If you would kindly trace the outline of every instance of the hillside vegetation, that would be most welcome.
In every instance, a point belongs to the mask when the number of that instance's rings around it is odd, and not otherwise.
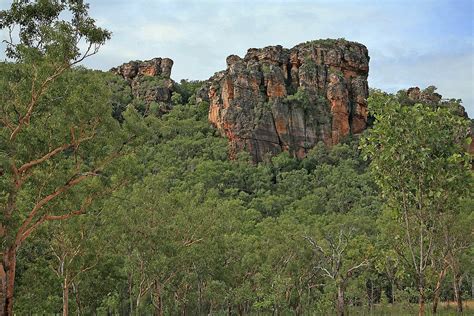
[[[295,315],[398,314],[474,311],[468,304],[474,280],[473,245],[474,209],[470,124],[459,100],[443,100],[431,86],[424,90],[403,90],[394,95],[373,89],[367,101],[369,112],[369,128],[359,135],[346,134],[335,144],[315,143],[302,158],[287,151],[262,157],[258,164],[246,150],[230,154],[228,141],[209,121],[209,103],[197,96],[204,83],[184,80],[175,84],[168,78],[163,79],[173,92],[158,90],[167,102],[148,102],[132,94],[128,81],[115,73],[89,70],[78,65],[105,44],[111,33],[96,26],[83,1],[15,1],[10,9],[0,13],[0,28],[19,32],[19,42],[6,42],[7,62],[0,63],[0,194],[1,218],[0,315],[64,314],[93,315],[245,315],[250,314]],[[154,87],[153,79],[146,79],[147,90]],[[72,20],[62,20],[64,12],[68,12]]]

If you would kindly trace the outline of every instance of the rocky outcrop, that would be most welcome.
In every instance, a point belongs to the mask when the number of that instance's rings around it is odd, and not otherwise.
[[[439,94],[435,92],[435,88],[433,86],[430,90],[430,87],[426,88],[427,89],[422,90],[418,87],[410,87],[406,92],[408,99],[414,103],[421,103],[434,106],[438,106],[442,100],[442,96]]]
[[[166,105],[170,103],[172,93],[174,90],[174,83],[170,77],[173,64],[172,60],[168,58],[155,58],[147,61],[130,61],[110,70],[112,72],[123,77],[128,82],[131,87],[132,93],[134,97],[148,104],[152,102],[162,103]]]
[[[412,87],[406,90],[400,90],[397,94],[401,103],[407,105],[412,105],[419,103],[431,106],[436,108],[441,107],[448,108],[458,115],[463,117],[469,120],[469,117],[465,109],[461,104],[461,100],[457,99],[443,99],[442,95],[435,92],[437,88],[433,86],[430,86],[422,90],[418,87]],[[467,136],[471,138],[471,142],[467,148],[467,150],[473,157],[473,161],[472,165],[474,169],[474,123],[471,119],[470,134]]]
[[[255,161],[262,161],[267,154],[276,154],[282,151],[288,151],[296,157],[304,157],[309,149],[321,141],[329,145],[338,143],[346,136],[362,132],[366,127],[368,86],[367,82],[369,58],[367,48],[361,44],[344,40],[320,40],[300,44],[291,49],[287,49],[280,46],[272,46],[259,49],[249,49],[244,59],[231,54],[227,59],[227,70],[215,74],[202,89],[207,92],[208,98],[203,97],[203,91],[199,91],[202,100],[210,101],[209,120],[229,139],[231,147],[231,155],[243,150],[249,151]]]
[[[412,87],[406,90],[401,90],[397,92],[399,99],[400,103],[407,105],[413,105],[417,103],[428,105],[435,108],[442,107],[449,108],[459,115],[468,119],[468,115],[464,107],[460,104],[463,102],[459,99],[446,99],[440,94],[436,92],[437,88],[434,86],[429,86],[423,90],[418,87]]]

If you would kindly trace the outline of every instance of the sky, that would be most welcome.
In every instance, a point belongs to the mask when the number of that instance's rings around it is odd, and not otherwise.
[[[269,0],[238,1],[212,0],[89,0],[91,16],[96,19],[98,24],[112,31],[113,37],[101,50],[99,54],[88,59],[84,64],[91,68],[106,70],[131,60],[143,60],[155,57],[167,57],[174,60],[172,75],[173,80],[188,79],[207,79],[216,72],[225,68],[226,56],[233,54],[244,56],[248,48],[279,45],[290,48],[299,43],[315,39],[341,38],[362,43],[368,47],[370,58],[369,86],[391,92],[416,86],[423,88],[432,85],[437,86],[440,94],[447,98],[461,98],[471,118],[474,117],[474,0],[345,0],[299,0],[295,1]],[[9,8],[11,0],[0,0],[0,9]]]

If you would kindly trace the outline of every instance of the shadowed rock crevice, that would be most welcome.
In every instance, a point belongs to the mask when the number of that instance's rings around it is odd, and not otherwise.
[[[283,141],[281,139],[277,129],[275,120],[274,116],[272,112],[270,112],[271,117],[272,119],[274,130],[278,138],[278,144],[282,149],[284,145],[283,146]]]

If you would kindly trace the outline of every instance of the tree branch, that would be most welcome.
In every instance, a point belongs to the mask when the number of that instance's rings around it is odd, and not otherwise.
[[[307,236],[303,236],[303,238],[307,240],[312,246],[318,250],[324,255],[326,255],[325,252],[322,247],[317,244],[311,237]]]
[[[28,125],[34,108],[37,104],[40,97],[46,92],[49,85],[52,82],[64,72],[69,66],[69,64],[63,65],[57,68],[55,72],[44,81],[37,92],[34,91],[34,80],[32,86],[32,94],[31,99],[27,107],[27,111],[24,116],[20,117],[18,124],[11,134],[10,137],[10,141],[13,141],[21,129],[24,124]]]
[[[19,246],[26,237],[23,237],[23,235],[26,231],[28,226],[29,226],[39,210],[46,204],[64,192],[68,190],[72,187],[91,177],[97,174],[93,172],[88,172],[90,173],[86,173],[79,175],[81,176],[71,178],[67,183],[42,199],[38,202],[36,204],[31,211],[27,218],[23,223],[20,228],[17,234],[16,241],[16,246]]]
[[[94,135],[90,135],[92,136],[85,137],[78,140],[73,139],[73,142],[68,144],[62,144],[64,145],[58,147],[39,158],[31,161],[22,165],[18,170],[19,173],[23,173],[35,166],[42,163],[47,160],[58,154],[71,147],[75,147],[77,149],[78,146],[83,142],[91,139],[95,136]]]
[[[368,260],[366,259],[364,259],[364,261],[355,266],[354,266],[351,268],[346,272],[346,277],[349,277],[350,276],[352,272],[361,267],[364,266],[368,265]]]
[[[90,205],[92,201],[91,197],[90,196],[79,210],[74,211],[61,215],[44,215],[39,219],[31,226],[27,229],[21,234],[19,242],[21,243],[38,227],[43,223],[46,221],[50,221],[63,220],[67,219],[71,217],[83,214],[88,206]]]

